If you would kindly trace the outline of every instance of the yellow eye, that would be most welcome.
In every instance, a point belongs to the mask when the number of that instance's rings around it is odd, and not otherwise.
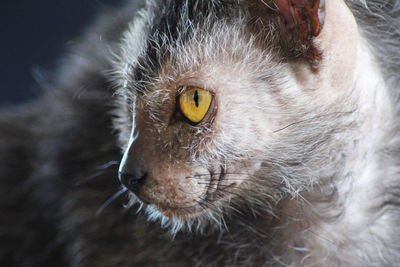
[[[195,123],[199,122],[204,118],[207,113],[212,101],[212,94],[208,91],[199,88],[191,87],[187,87],[179,96],[179,102],[180,108],[185,117],[191,121]]]

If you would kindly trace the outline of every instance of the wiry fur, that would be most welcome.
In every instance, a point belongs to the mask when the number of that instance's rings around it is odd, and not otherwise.
[[[131,4],[103,16],[62,65],[53,84],[35,104],[3,112],[0,119],[1,176],[0,264],[5,265],[153,266],[314,265],[321,266],[331,265],[390,266],[400,261],[400,242],[399,133],[397,120],[400,59],[400,1],[347,1],[360,28],[358,79],[350,90],[327,96],[317,88],[301,89],[291,65],[297,59],[284,52],[274,18],[269,19],[265,30],[257,36],[249,26],[251,15],[245,8],[247,1],[169,1],[147,1],[146,6],[138,11],[145,3]],[[116,177],[118,161],[134,133],[137,104],[149,111],[154,134],[171,164],[180,164],[181,155],[206,167],[221,166],[227,187],[217,188],[215,196],[201,203],[204,213],[194,218],[171,218],[163,215],[156,206],[143,204],[135,195],[121,191]],[[218,113],[213,124],[184,128],[174,133],[177,138],[157,135],[168,128],[163,117],[168,112],[167,105],[179,86],[193,84],[212,90],[218,87],[219,107],[225,107],[225,113]],[[199,183],[214,179],[208,174],[195,174],[187,178]],[[111,198],[116,191],[130,198]],[[242,5],[242,9],[234,9],[238,2]]]

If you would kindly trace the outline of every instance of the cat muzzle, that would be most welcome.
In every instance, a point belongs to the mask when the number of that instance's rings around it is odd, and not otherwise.
[[[140,172],[133,174],[134,173],[119,172],[119,179],[121,183],[122,184],[128,189],[134,193],[137,194],[139,193],[140,189],[144,182],[147,176],[147,173],[138,173]]]

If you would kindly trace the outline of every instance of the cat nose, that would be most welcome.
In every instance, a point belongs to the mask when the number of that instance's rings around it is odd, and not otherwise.
[[[121,172],[120,170],[119,175],[119,179],[122,184],[131,191],[136,194],[140,191],[140,187],[142,186],[144,182],[146,177],[147,177],[147,173],[140,173],[142,172],[133,173]]]

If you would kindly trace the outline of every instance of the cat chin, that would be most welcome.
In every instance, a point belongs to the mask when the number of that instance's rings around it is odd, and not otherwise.
[[[168,230],[173,237],[179,232],[183,231],[184,232],[188,231],[191,232],[196,221],[200,222],[194,217],[187,217],[185,218],[181,216],[179,217],[171,216],[167,216],[154,205],[147,205],[145,211],[148,217],[148,221],[159,222],[162,228]],[[199,222],[196,228],[201,229]]]
[[[147,205],[145,209],[149,221],[156,222],[160,223],[161,228],[166,229],[170,233],[173,238],[180,232],[196,232],[202,234],[206,232],[221,231],[226,228],[222,211],[221,213],[211,210],[205,210],[190,215],[177,217],[178,216],[170,217],[172,216],[167,216],[162,212],[154,205]]]
[[[131,199],[127,206],[129,208],[133,206],[138,207],[136,212],[143,212],[147,215],[148,221],[159,223],[161,228],[166,230],[170,233],[172,237],[175,237],[178,232],[197,232],[201,234],[212,231],[221,231],[226,228],[223,213],[223,209],[216,206],[212,209],[199,206],[198,208],[194,207],[190,210],[187,208],[182,209],[162,207],[152,204],[147,204],[142,201],[135,195],[131,193]]]

